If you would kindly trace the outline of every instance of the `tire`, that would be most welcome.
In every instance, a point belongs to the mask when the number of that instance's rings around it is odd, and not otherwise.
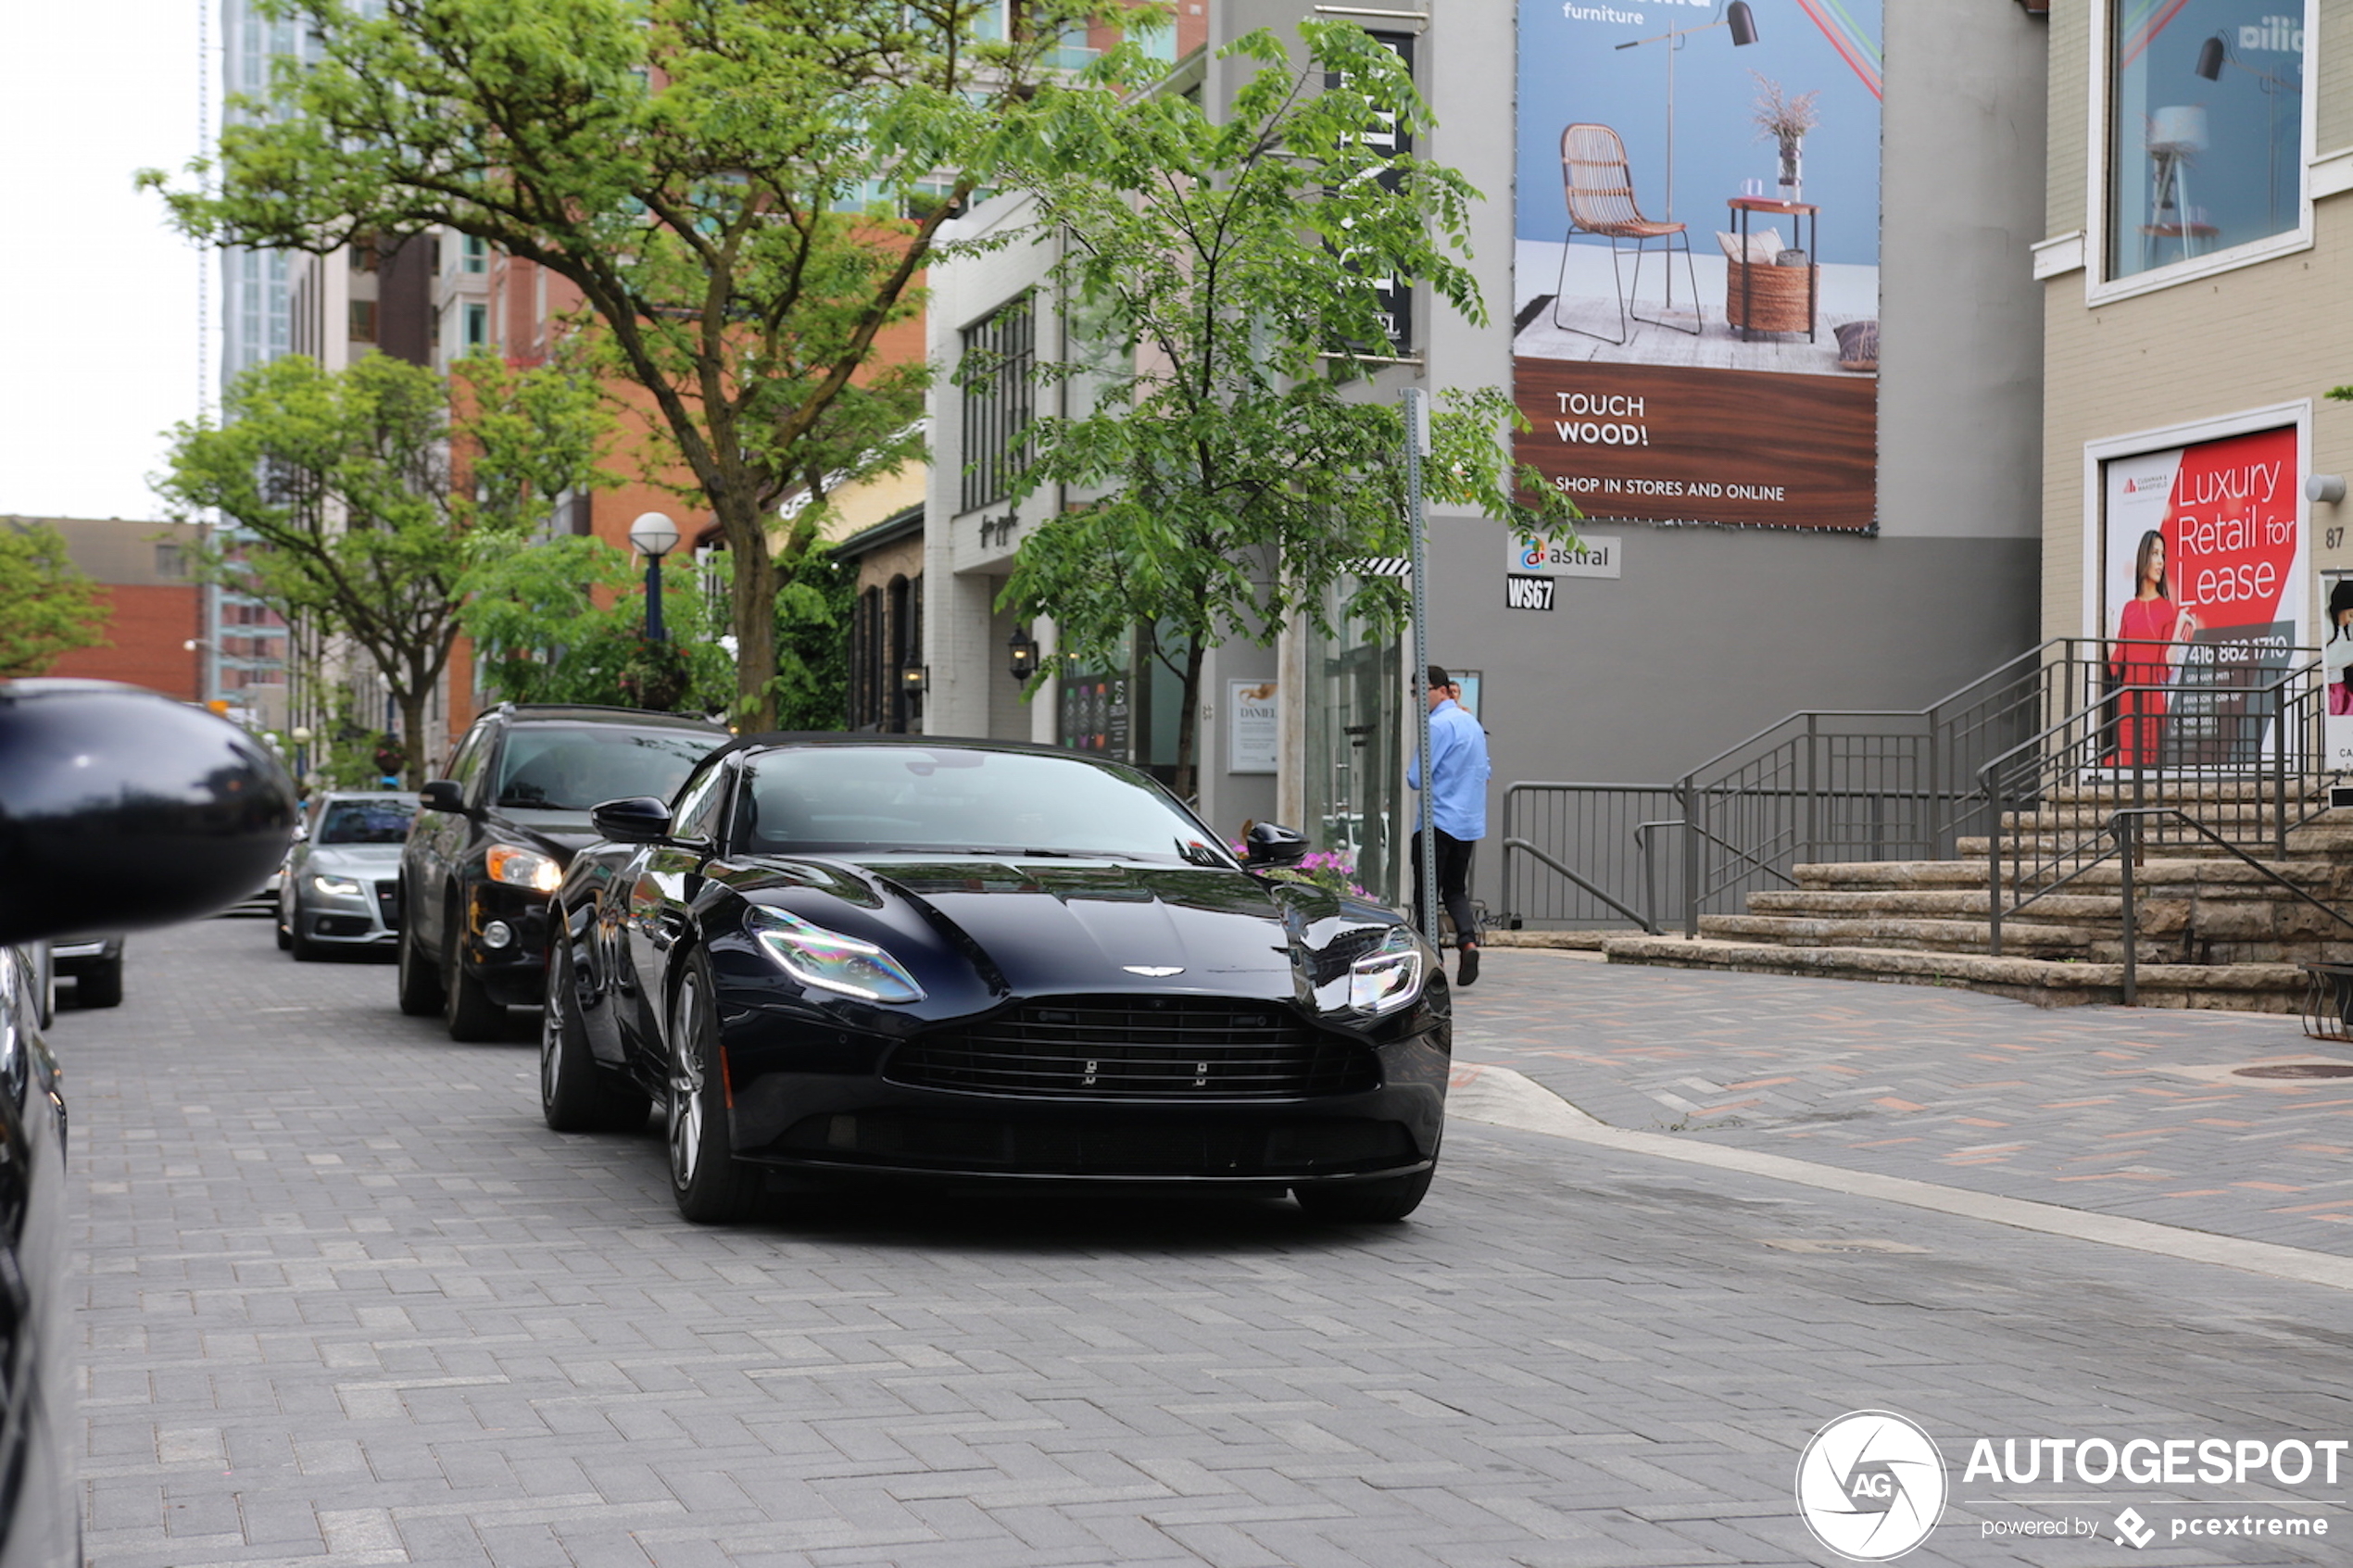
[[[712,1224],[737,1222],[752,1212],[761,1187],[760,1171],[732,1155],[709,963],[698,950],[686,960],[672,1011],[671,1060],[667,1076],[667,1148],[673,1193],[682,1217],[693,1223]]]
[[[547,993],[542,1021],[540,1077],[543,1116],[549,1130],[561,1133],[635,1130],[644,1125],[650,1105],[649,1097],[618,1081],[594,1062],[578,1013],[575,970],[568,944],[560,935],[549,957]],[[560,934],[564,929],[560,912],[551,909],[549,930]]]
[[[280,924],[280,946],[288,950],[296,962],[312,962],[323,956],[321,945],[304,935],[300,928],[301,912],[298,904],[295,909],[291,921],[282,921]]]
[[[410,1017],[432,1017],[441,1012],[444,999],[437,969],[417,945],[415,909],[404,891],[401,897],[401,932],[397,944],[397,1001],[400,1012]]]
[[[1390,1223],[1403,1220],[1419,1206],[1430,1186],[1435,1172],[1435,1167],[1408,1175],[1364,1181],[1336,1181],[1295,1185],[1294,1196],[1306,1215],[1320,1222],[1353,1223]]]
[[[108,1009],[120,1006],[123,998],[123,981],[122,960],[119,957],[100,968],[82,973],[76,980],[76,1004],[81,1009]]]
[[[446,913],[443,960],[440,972],[444,1022],[451,1040],[470,1043],[494,1040],[504,1036],[507,1010],[490,998],[480,981],[466,972],[459,945],[460,919],[454,898]]]

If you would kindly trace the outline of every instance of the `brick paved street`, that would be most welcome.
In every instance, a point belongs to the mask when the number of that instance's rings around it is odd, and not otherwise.
[[[1022,1196],[810,1203],[742,1229],[699,1230],[674,1218],[654,1135],[557,1137],[537,1120],[531,1041],[461,1047],[395,1011],[385,966],[289,963],[260,922],[216,921],[133,940],[123,1009],[58,1018],[81,1194],[89,1554],[95,1568],[297,1563],[710,1568],[803,1564],[1555,1565],[1826,1562],[1790,1503],[1796,1455],[1811,1432],[1843,1411],[1883,1407],[1917,1419],[1943,1443],[1956,1501],[1915,1562],[2111,1564],[2139,1554],[2101,1540],[1983,1539],[1985,1522],[2065,1515],[2064,1491],[1961,1479],[1974,1436],[2353,1437],[2353,1333],[2347,1293],[1458,1120],[1431,1201],[1404,1227],[1318,1230],[1283,1202],[1134,1204]],[[1545,955],[1499,953],[1465,1006],[1465,1057],[1520,1065],[1603,1117],[1649,1128],[1747,1098],[1743,1137],[1816,1160],[1888,1160],[1956,1185],[2015,1180],[2048,1199],[2078,1080],[2120,1097],[2095,1062],[2225,1060],[2233,1022],[2057,1014],[1930,990],[1597,969]],[[2004,1165],[1956,1166],[1947,1119],[2011,1108],[1986,1061],[1929,1076],[1920,1058],[1967,1057],[2003,1033],[2029,1049],[2039,1139]],[[2240,1131],[2202,1126],[2296,1104],[2296,1141],[2329,1141],[2308,1100],[2190,1111],[2162,1160],[2227,1190],[2244,1173],[2206,1169]],[[2098,1490],[2102,1528],[2127,1501],[2158,1524],[2278,1491],[2247,1485]],[[2334,1540],[2155,1542],[2165,1562],[2342,1562]],[[2353,1532],[2353,1474],[2291,1510]],[[1873,1154],[1824,1130],[1919,1139]],[[2113,1200],[2108,1184],[2082,1182],[2057,1201]],[[1889,1035],[1946,1043],[1873,1055]]]
[[[2353,1061],[2353,1050],[2306,1037],[2294,1018],[2106,1007],[2044,1010],[1965,990],[1613,965],[1550,952],[1497,950],[1466,1008],[1457,1057],[1515,1066],[1602,1121],[1635,1129],[1663,1129],[1820,1161],[2353,1255],[2353,1078],[2278,1082],[2235,1076],[2233,1068],[2283,1060]]]

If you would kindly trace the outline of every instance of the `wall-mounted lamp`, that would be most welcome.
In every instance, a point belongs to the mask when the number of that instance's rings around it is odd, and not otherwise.
[[[900,683],[902,693],[911,697],[920,696],[925,689],[927,683],[927,668],[918,665],[902,668],[900,676]]]
[[[2304,484],[2304,494],[2309,501],[2334,505],[2343,502],[2347,494],[2347,481],[2343,475],[2315,473],[2307,476]]]
[[[1008,638],[1007,648],[1009,660],[1008,671],[1014,681],[1026,683],[1036,671],[1039,655],[1039,645],[1026,625],[1017,625]]]

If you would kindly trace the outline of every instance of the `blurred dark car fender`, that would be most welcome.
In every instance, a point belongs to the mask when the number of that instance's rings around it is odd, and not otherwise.
[[[0,944],[81,932],[115,932],[178,922],[213,912],[261,884],[285,854],[296,816],[294,787],[282,764],[255,735],[205,711],[134,687],[104,682],[42,679],[0,683]]]
[[[169,923],[213,912],[254,888],[283,857],[296,816],[295,788],[281,764],[252,734],[216,716],[137,688],[102,681],[0,680],[0,1568],[72,1568],[82,1562],[80,1501],[72,1458],[81,1436],[74,1410],[73,1327],[67,1294],[66,1108],[57,1066],[43,1035],[42,982],[19,943]]]

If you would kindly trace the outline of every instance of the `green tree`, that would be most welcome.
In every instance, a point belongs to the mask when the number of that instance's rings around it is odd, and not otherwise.
[[[1387,150],[1365,131],[1387,123],[1419,142],[1430,119],[1398,57],[1351,22],[1302,22],[1303,63],[1265,31],[1236,41],[1226,54],[1259,65],[1220,118],[1189,97],[1149,90],[1153,65],[1133,50],[1109,54],[1079,82],[1039,94],[1038,142],[1009,182],[1035,195],[1040,227],[1063,237],[1054,282],[1097,352],[1038,372],[1073,383],[1086,408],[1033,424],[1016,493],[1059,484],[1103,497],[1046,520],[1025,537],[1000,603],[1055,621],[1062,654],[1079,662],[1109,663],[1136,627],[1153,626],[1156,655],[1185,683],[1177,744],[1178,790],[1191,792],[1203,650],[1231,637],[1268,643],[1296,616],[1323,623],[1326,598],[1355,558],[1403,554],[1408,546],[1402,410],[1364,397],[1359,357],[1390,352],[1375,279],[1415,279],[1473,324],[1486,318],[1467,260],[1467,221],[1479,194],[1453,169]],[[1430,498],[1503,517],[1574,518],[1574,508],[1529,471],[1517,476],[1531,507],[1515,500],[1500,436],[1517,418],[1503,392],[1486,389],[1450,398],[1433,421],[1436,459],[1423,466]],[[1393,627],[1404,608],[1398,583],[1372,579],[1353,587],[1346,609]],[[970,361],[958,373],[968,383],[999,368]]]
[[[920,275],[944,223],[1022,136],[1030,97],[1060,57],[1063,32],[1106,5],[1098,0],[257,0],[264,16],[294,21],[319,41],[315,63],[283,66],[271,112],[223,131],[215,192],[180,191],[168,199],[186,232],[223,244],[326,252],[361,233],[401,234],[441,224],[543,265],[577,286],[601,326],[598,344],[610,369],[647,391],[735,556],[732,621],[739,645],[737,709],[749,725],[774,723],[779,690],[798,678],[777,667],[774,600],[798,569],[773,558],[768,524],[793,489],[892,470],[919,452],[924,367],[876,362],[877,335],[918,307]],[[1012,36],[983,38],[983,23],[1011,9]]]
[[[72,565],[61,534],[44,524],[14,522],[0,528],[0,678],[39,675],[68,652],[107,644],[103,631],[112,612],[96,585]]]
[[[526,551],[489,550],[464,580],[469,596],[461,617],[489,685],[509,701],[581,702],[716,712],[727,710],[736,690],[735,661],[721,639],[728,633],[729,557],[720,554],[709,564],[718,593],[707,591],[701,570],[675,557],[664,573],[665,645],[648,643],[642,576],[629,554],[590,538],[563,538]],[[813,522],[810,539],[790,539],[778,554],[779,587],[774,602],[777,724],[782,729],[829,730],[841,727],[847,700],[846,635],[855,589],[851,575],[814,543]]]
[[[237,583],[287,618],[346,639],[374,663],[399,709],[411,784],[423,779],[426,700],[446,667],[459,628],[467,567],[486,549],[522,551],[559,492],[601,483],[594,466],[608,422],[594,382],[557,369],[514,371],[486,354],[461,360],[448,379],[386,356],[371,355],[334,373],[298,355],[267,362],[242,373],[225,395],[223,425],[200,421],[174,427],[169,470],[155,486],[182,513],[215,510],[246,540],[206,563],[207,571]]]

